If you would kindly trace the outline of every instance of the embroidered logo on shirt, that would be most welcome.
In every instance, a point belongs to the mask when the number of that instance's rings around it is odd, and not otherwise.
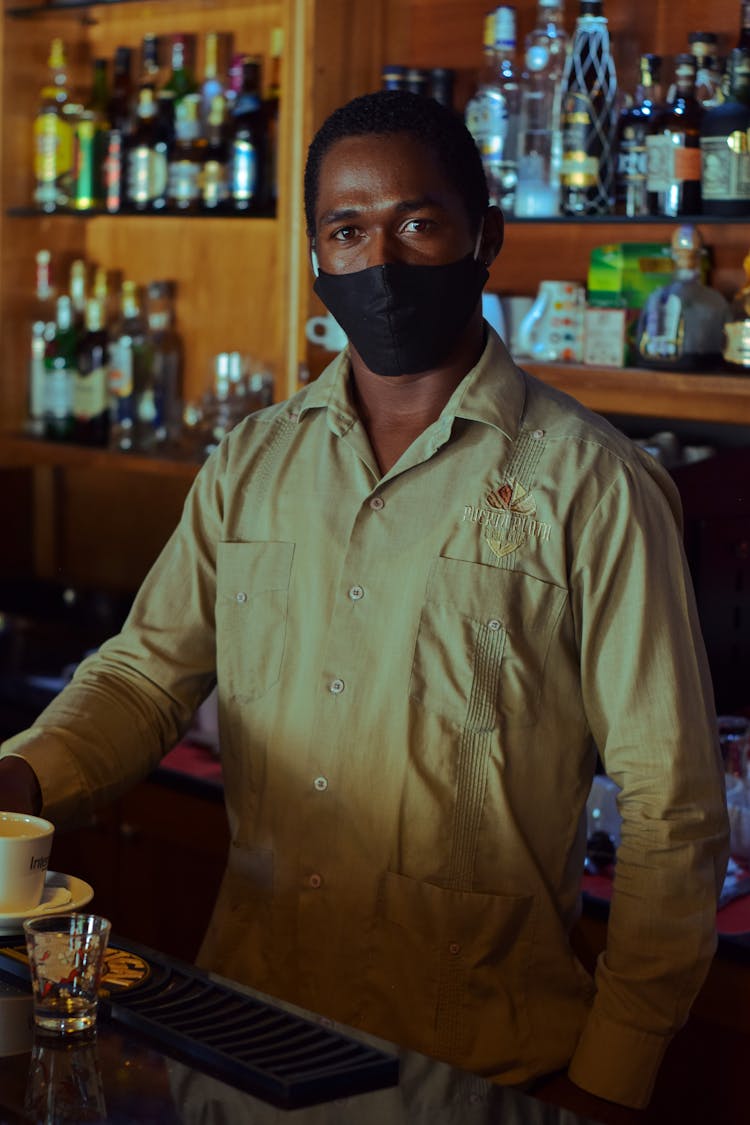
[[[532,494],[515,478],[511,478],[485,496],[486,506],[465,505],[463,519],[476,523],[483,527],[486,542],[497,558],[501,559],[515,552],[532,536],[545,541],[550,540],[551,526],[536,519],[536,505]]]

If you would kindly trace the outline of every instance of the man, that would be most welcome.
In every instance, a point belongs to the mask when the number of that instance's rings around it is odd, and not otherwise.
[[[489,205],[479,156],[462,123],[430,99],[379,92],[334,112],[311,144],[304,186],[315,288],[349,336],[349,348],[295,398],[251,417],[228,436],[198,476],[179,527],[146,581],[122,634],[108,642],[31,729],[6,743],[0,776],[0,804],[34,808],[62,823],[144,776],[187,727],[196,706],[218,680],[222,755],[232,845],[214,919],[201,952],[200,963],[304,1006],[507,1083],[525,1083],[569,1064],[571,1079],[591,1092],[634,1106],[645,1104],[669,1036],[681,1025],[714,951],[716,898],[725,865],[726,819],[710,683],[682,549],[676,491],[660,467],[605,422],[519,370],[481,318],[481,291],[502,240],[502,216]],[[571,953],[567,936],[577,917],[584,846],[584,807],[595,765],[596,747],[621,790],[623,826],[608,944],[594,985]]]

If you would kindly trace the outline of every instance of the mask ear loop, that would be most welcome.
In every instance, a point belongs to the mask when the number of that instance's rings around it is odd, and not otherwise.
[[[312,270],[315,278],[319,277],[320,270],[319,266],[318,257],[316,251],[313,246],[310,252],[310,258]]]
[[[483,236],[484,228],[484,218],[482,218],[479,229],[475,244],[473,256],[474,260],[478,260],[481,241]]]

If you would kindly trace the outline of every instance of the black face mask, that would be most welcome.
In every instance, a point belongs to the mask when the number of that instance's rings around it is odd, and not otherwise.
[[[347,274],[319,273],[314,285],[314,290],[339,324],[370,370],[385,377],[422,372],[438,366],[449,356],[476,307],[489,274],[485,266],[470,254],[459,260],[445,265],[420,265],[388,263]]]

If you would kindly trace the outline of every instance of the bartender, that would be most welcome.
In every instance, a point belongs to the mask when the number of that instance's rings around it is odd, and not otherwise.
[[[665,471],[612,426],[518,368],[481,315],[481,293],[502,243],[502,214],[490,205],[479,153],[460,119],[431,99],[398,91],[357,98],[328,117],[310,145],[305,178],[305,203],[314,289],[347,334],[349,345],[314,382],[292,398],[249,417],[227,436],[199,473],[174,534],[146,580],[122,631],[89,659],[32,728],[6,742],[0,762],[0,806],[40,812],[60,825],[83,818],[148,774],[187,729],[197,707],[217,683],[222,759],[231,842],[226,872],[199,960],[203,967],[502,1083],[528,1084],[555,1071],[594,1095],[637,1107],[647,1103],[666,1045],[685,1020],[715,950],[715,908],[727,858],[727,820],[710,680],[682,545],[678,496]],[[584,811],[598,752],[621,792],[622,831],[606,949],[591,980],[571,951],[569,936],[578,915],[585,842]]]

